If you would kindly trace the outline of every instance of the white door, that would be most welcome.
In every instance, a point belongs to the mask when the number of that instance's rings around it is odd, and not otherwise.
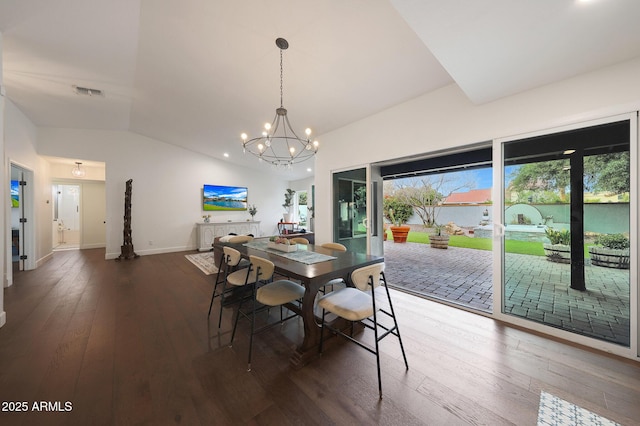
[[[105,182],[83,182],[82,187],[81,217],[82,227],[82,236],[80,246],[82,249],[106,247],[106,205]]]
[[[80,215],[80,208],[81,186],[77,184],[61,184],[54,184],[55,199],[54,200],[54,230],[53,249],[78,249],[80,246],[81,230]]]

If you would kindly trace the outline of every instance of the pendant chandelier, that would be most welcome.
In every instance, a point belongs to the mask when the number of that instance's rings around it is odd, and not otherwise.
[[[85,175],[85,170],[81,168],[82,163],[80,162],[76,162],[75,161],[76,167],[71,170],[71,173],[74,177],[79,178],[84,177]]]
[[[292,165],[312,158],[318,152],[318,142],[310,140],[311,129],[307,128],[305,132],[305,138],[300,138],[292,128],[287,115],[287,111],[283,106],[283,50],[287,49],[289,45],[286,39],[278,38],[275,43],[280,50],[280,107],[276,109],[276,113],[272,122],[264,124],[264,129],[260,137],[249,139],[246,133],[241,134],[243,148],[243,152],[252,154],[262,161],[268,162],[274,166],[291,169]]]

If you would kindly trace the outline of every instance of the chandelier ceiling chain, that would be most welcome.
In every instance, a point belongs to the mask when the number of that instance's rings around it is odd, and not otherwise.
[[[280,107],[283,108],[283,51],[281,47],[280,52]]]
[[[264,125],[264,130],[260,137],[249,139],[246,133],[241,134],[244,153],[248,152],[257,157],[261,161],[265,161],[277,167],[291,168],[295,164],[312,158],[318,152],[318,142],[309,140],[311,129],[305,129],[306,139],[298,136],[291,126],[283,102],[283,51],[289,47],[287,40],[278,37],[276,44],[280,51],[280,107],[276,109],[276,114],[272,122]]]

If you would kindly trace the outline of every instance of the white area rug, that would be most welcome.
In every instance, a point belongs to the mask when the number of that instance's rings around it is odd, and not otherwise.
[[[186,258],[203,272],[208,275],[210,275],[218,272],[218,269],[215,264],[214,256],[214,252],[208,252],[204,253],[192,254],[185,255]]]
[[[562,426],[588,425],[591,426],[603,426],[620,425],[614,422],[548,393],[541,391],[537,426],[545,425]]]

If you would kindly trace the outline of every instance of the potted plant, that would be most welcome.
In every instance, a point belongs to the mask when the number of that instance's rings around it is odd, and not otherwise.
[[[630,265],[630,243],[628,238],[622,234],[618,233],[616,234],[601,234],[596,237],[594,246],[590,246],[588,250],[591,258],[591,264],[599,266],[622,269],[629,269]]]
[[[248,211],[251,216],[251,219],[253,222],[254,218],[254,217],[257,213],[257,208],[255,205],[251,205],[250,207],[249,205]]]
[[[435,233],[433,235],[429,235],[430,246],[433,248],[442,249],[447,249],[449,244],[449,236],[445,230],[445,228],[443,225],[439,225],[434,223],[434,229]]]
[[[391,223],[390,228],[392,232],[393,239],[395,243],[405,243],[409,232],[410,228],[406,223],[413,214],[413,207],[410,205],[402,202],[392,197],[389,197],[384,199],[383,208],[384,215]]]
[[[292,215],[290,209],[293,204],[293,196],[297,193],[293,190],[287,187],[286,191],[287,191],[284,195],[285,199],[284,203],[281,205],[285,208],[286,212],[283,216],[284,216],[284,222],[289,223],[290,223],[294,220],[292,220]]]
[[[570,245],[571,239],[569,230],[558,230],[548,227],[545,229],[545,233],[550,242],[551,243],[544,243],[543,248],[548,261],[559,263],[570,263],[571,256],[570,249]]]

